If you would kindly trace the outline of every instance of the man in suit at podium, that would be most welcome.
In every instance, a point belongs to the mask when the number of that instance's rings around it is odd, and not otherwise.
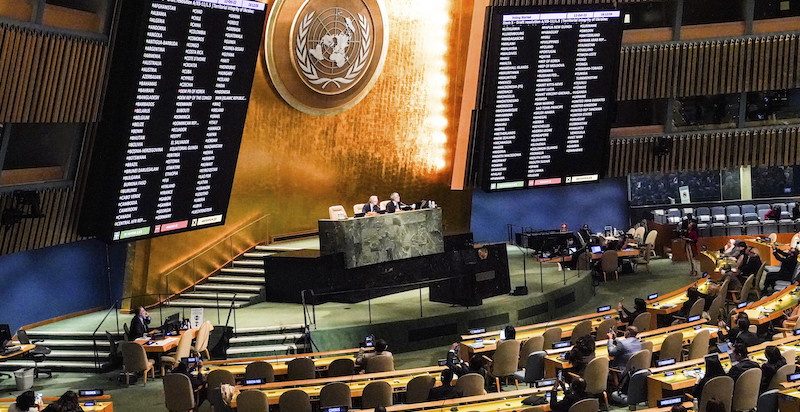
[[[400,196],[397,192],[393,192],[390,196],[391,201],[386,205],[386,213],[394,213],[400,210],[407,210],[411,209],[408,206],[401,202]]]
[[[363,212],[364,214],[371,213],[380,213],[380,211],[379,200],[377,196],[373,195],[369,197],[369,201],[364,205],[362,213]]]

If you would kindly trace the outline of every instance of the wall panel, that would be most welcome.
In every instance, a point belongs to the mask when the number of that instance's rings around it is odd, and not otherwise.
[[[800,126],[791,126],[707,132],[694,132],[658,136],[672,141],[672,150],[666,155],[656,156],[653,149],[656,136],[643,136],[612,139],[609,158],[608,175],[612,177],[620,177],[632,173],[667,172],[681,170],[697,170],[726,168],[742,165],[765,166],[800,165],[798,150],[800,146]]]
[[[798,70],[798,32],[778,35],[692,42],[677,42],[640,45],[626,45],[621,49],[617,96],[618,101],[725,94],[752,91],[776,90],[799,87],[800,81]]]
[[[0,123],[57,122],[94,122],[97,118],[97,107],[108,47],[105,40],[75,36],[2,22],[0,26]]]

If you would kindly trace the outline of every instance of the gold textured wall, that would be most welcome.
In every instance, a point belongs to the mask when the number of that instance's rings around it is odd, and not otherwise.
[[[372,193],[385,200],[392,191],[400,192],[404,200],[433,199],[443,207],[446,232],[469,230],[471,193],[467,191],[452,192],[449,185],[454,144],[472,5],[472,0],[385,0],[390,27],[389,47],[384,70],[371,91],[357,106],[341,114],[327,117],[317,117],[301,113],[283,102],[270,83],[262,55],[258,63],[235,178],[226,226],[142,241],[137,248],[140,252],[131,255],[137,262],[131,266],[134,278],[127,285],[126,292],[140,293],[159,284],[158,275],[243,223],[265,212],[270,214],[269,232],[273,235],[317,228],[317,219],[327,218],[329,205],[342,204],[352,214],[352,204],[365,202]]]

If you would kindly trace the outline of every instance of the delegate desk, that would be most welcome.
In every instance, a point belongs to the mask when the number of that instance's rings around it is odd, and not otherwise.
[[[237,376],[244,375],[246,370],[246,364],[241,364],[221,366],[207,366],[204,363],[203,370],[204,374],[219,369],[228,371]],[[326,371],[333,361],[339,359],[356,359],[351,355],[346,355],[344,356],[335,356],[313,359],[317,371]],[[270,362],[273,368],[274,376],[282,376],[288,374],[288,364],[291,359],[285,359],[273,362]]]
[[[668,366],[650,369],[654,373],[648,376],[647,383],[648,402],[650,407],[655,407],[658,400],[664,398],[664,391],[686,391],[695,385],[698,375],[705,372],[704,358],[698,358]],[[800,350],[800,336],[796,337],[793,336],[775,341],[767,342],[749,348],[750,357],[759,363],[764,363],[766,359],[764,352],[766,346],[775,345],[782,351],[790,349]],[[730,368],[730,363],[727,352],[719,355],[723,367]]]
[[[704,325],[705,319],[691,323],[671,326],[666,328],[645,332],[637,336],[641,340],[652,342],[653,346],[653,352],[658,353],[663,342],[670,333],[681,332],[683,336],[684,343],[689,342],[702,330],[709,330],[712,338],[717,336],[718,328]],[[569,351],[571,347],[547,351],[548,355],[545,358],[544,367],[545,377],[551,378],[556,376],[558,370],[568,369],[573,366],[563,355]],[[597,341],[595,355],[597,357],[609,357],[607,344],[607,340]]]
[[[542,335],[548,329],[554,327],[559,327],[562,331],[562,339],[571,337],[572,332],[576,325],[586,320],[591,320],[594,329],[607,318],[616,317],[617,313],[616,309],[606,311],[582,315],[570,318],[520,327],[516,329],[516,339],[522,342],[536,336]],[[500,336],[500,330],[471,335],[462,335],[462,340],[461,344],[468,346],[476,353],[482,353],[496,350],[496,343]],[[469,359],[469,357],[465,358],[463,354],[459,353],[460,359]]]
[[[800,300],[800,288],[794,285],[790,285],[782,291],[763,298],[750,304],[744,308],[736,310],[731,319],[732,324],[734,324],[736,317],[739,312],[743,312],[747,314],[751,324],[759,325],[767,323],[784,315],[784,311],[797,305]]]
[[[346,269],[415,257],[444,253],[444,243],[442,225],[442,209],[434,208],[364,217],[338,220],[323,219],[318,222],[319,229],[320,251],[322,255],[330,255],[343,252]]]
[[[438,401],[433,401],[411,404],[400,404],[387,407],[386,410],[390,412],[413,411],[448,412],[456,410],[463,410],[485,412],[493,412],[500,411],[502,412],[521,411],[531,407],[526,406],[521,403],[524,399],[534,394],[543,394],[551,389],[551,387],[543,387],[541,388],[530,388],[511,391],[490,393],[483,395],[472,396]],[[362,409],[361,412],[374,412],[374,409]],[[540,405],[545,411],[549,410],[549,405]]]
[[[319,358],[327,357],[331,356],[350,355],[349,358],[353,358],[362,348],[348,348],[350,349],[345,349],[330,351],[304,353],[300,354],[280,355],[261,357],[239,358],[216,360],[204,361],[203,366],[216,365],[230,365],[228,366],[240,365],[243,367],[250,363],[258,361],[265,361],[271,363],[284,362],[288,362],[298,357]],[[365,351],[370,351],[374,348],[364,348]]]
[[[147,353],[165,353],[177,347],[181,336],[184,334],[190,334],[190,339],[194,339],[196,334],[199,329],[195,328],[193,329],[183,330],[180,332],[180,336],[168,336],[163,339],[157,340],[153,340],[149,338],[139,338],[133,341],[141,345],[142,345]]]
[[[384,381],[390,384],[394,393],[404,393],[409,381],[418,376],[431,375],[438,381],[440,377],[436,375],[445,367],[434,367],[387,372],[367,375],[355,375],[340,377],[318,379],[288,382],[282,382],[266,384],[255,387],[248,387],[246,389],[257,388],[266,394],[270,405],[277,405],[282,394],[291,390],[300,390],[308,394],[312,401],[318,400],[320,392],[325,385],[332,382],[341,382],[347,384],[350,389],[352,398],[361,397],[364,388],[371,382]],[[235,397],[230,406],[236,407]]]
[[[35,345],[31,344],[27,344],[23,345],[19,344],[9,347],[7,350],[9,351],[4,355],[0,355],[0,362],[2,362],[15,357],[19,356],[28,352],[34,349]]]
[[[650,329],[653,330],[657,328],[658,323],[657,319],[659,315],[669,315],[680,310],[684,302],[688,300],[686,292],[691,286],[696,286],[700,292],[707,293],[711,284],[707,278],[702,278],[696,282],[662,296],[660,296],[655,299],[647,301],[647,310],[651,315]]]
[[[113,406],[110,395],[103,395],[95,397],[80,397],[78,400],[83,411],[88,412],[98,411],[107,412],[113,412]],[[4,398],[0,400],[0,412],[7,412],[10,405],[14,403],[17,400],[13,398]],[[46,407],[48,403],[57,401],[60,397],[44,397],[42,400]]]

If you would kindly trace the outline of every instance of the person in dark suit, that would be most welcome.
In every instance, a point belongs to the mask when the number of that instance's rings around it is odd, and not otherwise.
[[[747,370],[754,368],[759,368],[759,364],[748,358],[748,353],[747,346],[742,343],[737,343],[733,345],[733,350],[730,355],[730,358],[732,365],[726,376],[731,377],[735,383],[738,378]]]
[[[181,374],[188,377],[192,386],[193,391],[196,395],[198,409],[207,398],[208,388],[206,378],[202,373],[202,362],[198,360],[198,362],[190,364],[182,360],[170,373]]]
[[[391,201],[386,204],[386,213],[394,213],[400,210],[410,210],[410,207],[405,204],[401,202],[400,196],[397,192],[393,192],[390,196]]]
[[[739,266],[739,272],[740,280],[746,280],[747,277],[751,275],[755,275],[763,263],[760,257],[758,250],[750,246],[746,251],[744,256],[741,259]]]
[[[373,195],[369,197],[369,201],[363,206],[362,213],[366,214],[369,213],[380,213],[380,209],[378,196]]]
[[[765,354],[767,361],[761,365],[762,374],[762,378],[760,392],[761,393],[765,392],[768,388],[769,384],[779,369],[787,363],[777,346],[772,345],[765,347]]]
[[[134,340],[142,337],[149,331],[148,326],[151,320],[149,314],[144,307],[138,305],[134,311],[134,315],[131,321],[129,335],[129,340]]]
[[[773,254],[781,263],[777,271],[771,270],[766,276],[763,294],[768,294],[767,291],[775,286],[775,285],[778,280],[791,281],[798,263],[797,259],[798,255],[798,251],[794,248],[792,248],[787,252],[777,249],[773,244]],[[773,268],[772,266],[767,269]]]
[[[703,377],[699,379],[691,391],[691,395],[697,399],[701,398],[702,392],[704,387],[707,382],[716,377],[725,375],[725,370],[721,364],[718,356],[709,355],[705,359],[705,373]]]
[[[441,386],[431,388],[429,392],[428,399],[430,401],[434,401],[458,398],[464,395],[452,386],[453,372],[451,369],[443,369],[441,376]]]
[[[622,302],[618,302],[618,310],[620,317],[620,321],[628,324],[632,324],[636,317],[641,314],[646,312],[646,301],[641,298],[635,298],[634,303],[634,309],[632,312],[623,306]]]
[[[573,366],[569,372],[582,376],[588,363],[596,356],[595,350],[596,352],[595,338],[590,334],[580,338],[573,347],[567,354],[567,359]]]
[[[727,341],[731,343],[742,343],[747,347],[760,344],[762,341],[757,334],[749,331],[750,323],[749,317],[744,312],[740,312],[737,316],[736,327],[727,331],[727,325],[721,320],[718,325],[720,330],[718,337],[718,341]]]
[[[569,390],[566,390],[564,383],[558,380],[551,391],[550,406],[550,410],[556,412],[566,412],[576,403],[589,397],[586,392],[586,383],[584,379],[579,377],[574,379],[571,384]],[[560,401],[556,400],[559,387],[564,391],[564,398]]]

